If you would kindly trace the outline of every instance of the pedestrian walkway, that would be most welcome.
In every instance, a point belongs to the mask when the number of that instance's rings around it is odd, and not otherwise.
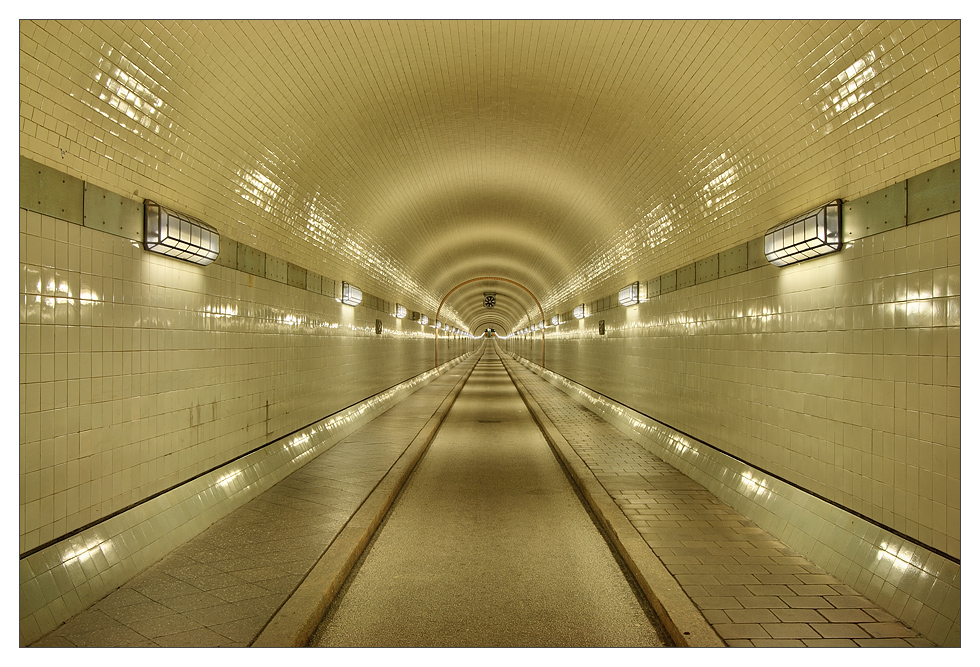
[[[896,619],[788,547],[583,406],[518,363],[504,356],[504,363],[583,462],[727,646],[834,647],[902,647],[934,645]]]
[[[479,355],[475,355],[441,375],[247,504],[236,510],[109,595],[33,644],[38,647],[249,647],[300,584],[362,504],[426,426],[461,381],[470,373]]]

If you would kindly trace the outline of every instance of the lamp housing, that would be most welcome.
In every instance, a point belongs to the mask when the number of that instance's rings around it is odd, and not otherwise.
[[[839,251],[841,247],[841,200],[835,200],[790,221],[780,224],[766,232],[764,239],[764,247],[767,260],[775,266],[784,266]]]
[[[585,305],[581,304],[575,307],[573,311],[573,316],[577,319],[583,319],[585,316]]]
[[[204,266],[212,263],[219,254],[219,237],[215,229],[207,224],[183,214],[177,213],[152,201],[144,200],[144,247],[150,251]]]
[[[628,307],[639,303],[639,282],[636,281],[620,290],[618,298],[621,305]]]
[[[342,296],[341,300],[345,305],[356,306],[360,304],[363,298],[362,291],[358,288],[344,281],[342,284]]]
[[[404,319],[407,315],[407,311],[406,307],[396,303],[396,308],[395,317],[399,319]]]

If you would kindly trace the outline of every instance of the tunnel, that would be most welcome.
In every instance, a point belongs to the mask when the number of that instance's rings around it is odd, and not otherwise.
[[[961,470],[960,20],[69,20],[19,21],[19,640],[21,646],[493,646],[862,647],[960,646]],[[361,629],[338,629],[359,616]]]

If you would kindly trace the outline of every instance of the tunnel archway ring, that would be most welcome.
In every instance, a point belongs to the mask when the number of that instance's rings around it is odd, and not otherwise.
[[[439,321],[439,317],[441,313],[441,309],[451,294],[460,288],[468,284],[482,280],[497,281],[505,282],[516,286],[522,289],[533,299],[539,310],[542,323],[544,320],[544,314],[540,303],[533,293],[524,286],[517,282],[506,278],[489,276],[469,279],[458,284],[454,287],[443,297],[436,314],[436,320]],[[439,365],[438,358],[438,338],[439,332],[436,328],[434,341],[435,363],[436,370]],[[541,364],[542,370],[545,366],[545,339],[544,330],[541,329],[542,344],[541,357]]]

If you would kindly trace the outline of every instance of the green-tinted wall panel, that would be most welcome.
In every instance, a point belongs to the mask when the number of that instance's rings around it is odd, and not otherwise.
[[[233,269],[238,269],[237,261],[238,251],[236,241],[219,236],[219,253],[215,261],[215,264]]]
[[[961,209],[960,178],[960,160],[952,162],[914,177],[908,180],[908,224],[912,224],[957,211]]]
[[[760,237],[746,242],[746,257],[747,269],[752,269],[768,265],[765,255],[764,242],[764,237]]]
[[[144,201],[130,199],[88,183],[84,183],[83,223],[86,227],[129,239],[142,242],[144,234]]]
[[[661,283],[660,276],[647,282],[647,299],[652,298],[660,295],[661,291]]]
[[[21,156],[20,161],[20,207],[32,211],[82,225],[84,218],[83,204],[84,196],[84,182],[80,179],[73,177]]]
[[[678,269],[676,273],[676,288],[679,289],[691,286],[696,283],[696,266],[694,262]]]
[[[906,224],[906,182],[902,181],[891,186],[856,199],[844,202],[842,217],[843,241],[851,241],[898,228]]]
[[[677,271],[672,272],[661,275],[660,279],[661,287],[661,294],[675,291],[677,288]]]
[[[719,253],[719,277],[723,277],[748,270],[747,269],[747,244],[742,244]]]
[[[271,280],[282,283],[287,283],[287,262],[279,258],[270,255],[266,255],[266,277]]]
[[[265,278],[266,254],[242,243],[238,243],[238,270]]]
[[[306,273],[306,289],[315,293],[321,293],[322,286],[321,279],[322,277],[318,274],[308,271]]]
[[[695,273],[696,281],[699,284],[717,279],[719,275],[719,259],[718,255],[713,255],[696,262],[696,269]]]
[[[287,283],[291,286],[306,290],[307,282],[307,273],[305,269],[291,263],[287,263]]]

